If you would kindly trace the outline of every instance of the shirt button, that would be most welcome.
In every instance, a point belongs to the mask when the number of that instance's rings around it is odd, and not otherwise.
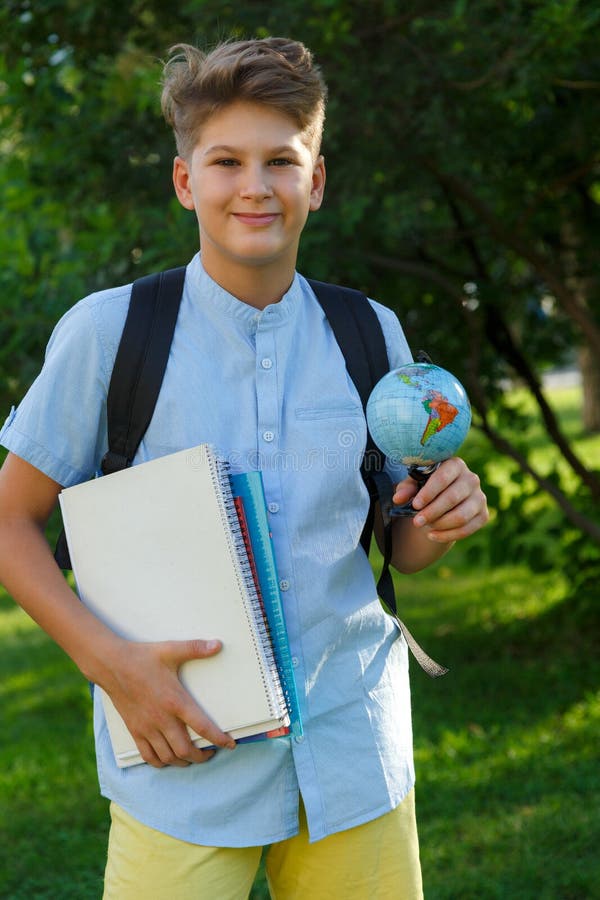
[[[279,512],[280,507],[278,503],[276,502],[270,502],[268,505],[268,511],[272,513],[276,513]]]
[[[272,442],[274,439],[274,433],[271,431],[267,431],[263,432],[263,439],[267,442]]]
[[[273,364],[271,359],[269,358],[264,358],[261,360],[261,364],[262,368],[266,370],[271,369]]]
[[[294,738],[294,739],[296,743],[302,743],[304,740],[304,735],[299,735]]]
[[[281,579],[279,583],[279,588],[280,586],[281,591],[286,591],[290,588],[290,584],[289,580],[285,579]]]
[[[297,668],[299,664],[299,660],[298,657],[294,656],[293,656],[291,660],[293,668]]]

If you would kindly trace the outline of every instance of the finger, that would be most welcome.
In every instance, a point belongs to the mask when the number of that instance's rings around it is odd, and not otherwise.
[[[488,517],[487,513],[480,513],[463,523],[453,527],[437,528],[430,530],[427,536],[431,541],[442,543],[450,543],[464,538],[474,533],[486,524]]]
[[[473,533],[487,523],[489,516],[485,494],[479,488],[472,493],[468,493],[466,499],[453,505],[448,511],[435,518],[429,518],[429,532],[428,537],[433,540],[453,541]],[[429,507],[424,513],[420,513],[415,519],[419,519],[425,512],[429,512]],[[423,523],[416,522],[417,527]]]
[[[414,508],[421,509],[427,506],[452,485],[468,475],[472,475],[478,481],[477,476],[471,473],[462,459],[456,457],[443,461],[428,479],[418,492],[413,502]]]
[[[199,748],[194,745],[188,731],[183,724],[178,722],[165,734],[161,736],[160,749],[155,745],[154,749],[163,764],[171,765],[180,767],[206,762],[215,755],[216,751],[215,747]]]
[[[236,744],[231,735],[221,730],[217,725],[186,692],[181,711],[178,715],[179,720],[189,726],[192,730],[215,746],[227,749],[235,749]],[[189,744],[185,756],[190,752],[194,753],[198,749],[193,747],[188,735]]]
[[[195,746],[190,733],[182,721],[176,721],[169,726],[164,736],[175,758],[175,759],[189,763],[201,763],[206,761],[213,756],[216,751],[214,747],[199,747]],[[202,732],[198,732],[204,740],[209,740]],[[208,723],[208,717],[205,717]]]
[[[422,495],[417,495],[412,505],[418,510],[414,523],[418,528],[426,524],[437,529],[442,517],[455,510],[465,502],[471,501],[469,507],[463,507],[460,515],[465,515],[470,508],[473,516],[477,513],[481,506],[481,499],[483,495],[479,490],[479,482],[477,476],[468,473],[451,482],[424,507]]]
[[[418,483],[413,479],[409,477],[395,485],[393,497],[393,503],[402,505],[406,503],[414,497],[418,490]]]
[[[154,749],[152,743],[145,739],[136,737],[135,740],[136,745],[141,757],[144,762],[155,768],[163,768],[165,764],[162,761]]]
[[[221,641],[213,639],[209,640],[205,640],[195,639],[196,640],[174,641],[168,641],[163,643],[161,647],[161,655],[164,661],[174,669],[178,669],[183,663],[193,659],[197,659],[208,658],[215,655],[221,651],[222,647]]]
[[[216,751],[214,747],[198,748],[193,744],[189,734],[183,723],[177,723],[164,734],[157,731],[147,738],[136,738],[136,744],[143,760],[154,767],[159,768],[166,766],[186,767],[193,763],[204,763],[214,756]]]
[[[221,730],[189,693],[185,686],[177,679],[173,678],[168,691],[163,694],[161,707],[155,720],[155,732],[165,736],[175,755],[179,758],[186,758],[191,754],[195,757],[197,748],[193,746],[186,726],[213,745],[233,750],[236,745],[231,735]]]
[[[222,731],[192,698],[183,685],[178,695],[170,710],[173,716],[190,727],[194,731],[216,746],[234,750],[236,745],[231,735]],[[222,648],[222,643],[217,640],[191,640],[166,642],[159,648],[164,662],[171,668],[176,671],[186,662],[196,659],[206,658],[217,654]]]
[[[192,764],[201,764],[207,762],[216,754],[217,750],[214,748],[197,748],[192,743],[192,748],[190,752],[185,758]]]

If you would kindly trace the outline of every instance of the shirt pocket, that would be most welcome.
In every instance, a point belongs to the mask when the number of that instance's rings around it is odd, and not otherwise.
[[[368,496],[360,471],[366,440],[366,424],[362,406],[351,402],[324,402],[295,407],[293,433],[289,434],[289,444],[300,463],[294,482],[294,505],[298,515],[296,520],[298,545],[306,553],[310,554],[314,562],[329,564],[356,549],[362,530],[368,507]]]
[[[366,444],[366,423],[362,406],[352,403],[324,403],[318,405],[297,407],[295,411],[296,425],[298,432],[303,433],[304,439],[311,445],[314,454],[318,455],[318,451],[322,451],[323,462],[329,471],[340,466],[344,469],[359,470]]]

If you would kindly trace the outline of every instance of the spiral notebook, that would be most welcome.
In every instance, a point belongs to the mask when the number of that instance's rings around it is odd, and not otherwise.
[[[302,728],[261,478],[258,472],[230,475],[227,464],[218,458],[209,445],[204,444],[63,490],[59,497],[76,583],[81,600],[114,631],[131,640],[147,641],[219,638],[224,648],[214,657],[186,662],[180,669],[180,680],[222,730],[241,741],[301,732]],[[110,736],[118,766],[125,767],[143,762],[133,739],[107,694],[101,692]],[[189,731],[197,747],[205,747],[210,742]]]

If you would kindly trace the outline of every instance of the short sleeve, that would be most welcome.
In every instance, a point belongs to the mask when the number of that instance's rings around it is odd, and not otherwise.
[[[47,347],[43,368],[16,410],[12,410],[0,434],[0,443],[10,451],[22,458],[64,487],[89,479],[95,475],[106,446],[106,399],[109,379],[116,348],[100,327],[98,305],[87,298],[68,311],[55,327]]]

